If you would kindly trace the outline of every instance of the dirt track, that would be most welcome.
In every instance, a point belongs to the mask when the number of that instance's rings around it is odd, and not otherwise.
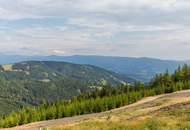
[[[116,113],[117,113],[125,111],[130,108],[140,105],[153,102],[155,100],[164,97],[172,98],[173,97],[190,97],[190,90],[185,90],[187,91],[182,91],[170,94],[161,95],[150,97],[145,98],[133,104],[116,109],[114,109],[110,111],[99,113],[90,114],[78,116],[73,117],[69,117],[61,119],[47,121],[43,121],[29,124],[12,128],[2,129],[0,129],[1,130],[38,130],[40,128],[46,128],[67,124],[71,124],[77,122],[84,121],[82,120],[87,120],[91,118],[104,116],[105,115],[111,112]]]

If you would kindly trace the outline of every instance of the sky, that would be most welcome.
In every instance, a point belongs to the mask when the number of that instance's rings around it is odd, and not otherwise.
[[[31,55],[101,55],[114,56],[137,57],[152,57],[166,59],[190,59],[190,0],[0,0],[0,53],[8,54]]]

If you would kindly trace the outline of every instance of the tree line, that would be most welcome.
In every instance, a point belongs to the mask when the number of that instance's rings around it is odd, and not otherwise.
[[[66,100],[58,101],[54,103],[47,103],[44,101],[41,106],[35,107],[26,107],[16,112],[12,112],[11,114],[2,116],[0,120],[0,128],[11,127],[21,125],[33,122],[45,120],[56,119],[66,117],[70,117],[72,116],[86,114],[100,112],[110,110],[116,108],[133,103],[143,98],[148,96],[152,96],[160,94],[169,93],[181,90],[190,89],[190,66],[184,65],[179,67],[172,75],[167,70],[165,73],[156,75],[150,82],[149,84],[145,84],[141,82],[137,82],[132,85],[122,85],[114,87],[110,87],[109,85],[103,86],[101,90],[97,88],[95,91],[82,94],[78,97],[74,97],[70,100]]]

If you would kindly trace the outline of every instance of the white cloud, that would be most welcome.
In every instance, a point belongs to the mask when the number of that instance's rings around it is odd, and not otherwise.
[[[78,54],[88,54],[134,56],[150,56],[166,58],[185,58],[190,55],[189,50],[190,20],[189,11],[190,13],[190,1],[186,0],[107,0],[31,0],[0,0],[0,52],[14,52],[20,54],[38,54],[42,55],[57,54],[61,55]],[[169,51],[166,47],[171,48]],[[183,51],[185,53],[179,53]]]
[[[37,17],[42,16],[40,17],[49,16],[60,16],[73,14],[84,13],[109,13],[113,14],[117,13],[121,14],[126,13],[137,12],[142,11],[148,9],[154,9],[167,11],[171,11],[189,9],[190,5],[190,2],[186,0],[134,0],[102,0],[95,0],[97,1],[91,0],[13,0],[15,1],[9,0],[5,0],[7,1],[0,1],[0,6],[1,10],[2,10],[8,14],[12,14],[11,16],[18,15],[20,16],[24,14],[26,14],[23,16],[19,18],[27,17],[25,18],[32,17],[32,19],[35,15]],[[1,17],[7,19],[11,17],[7,15],[5,15],[5,16]]]
[[[65,55],[67,53],[65,51],[61,50],[53,50],[53,53],[55,53],[55,55]]]

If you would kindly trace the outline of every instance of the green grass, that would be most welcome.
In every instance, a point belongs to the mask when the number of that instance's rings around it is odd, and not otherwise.
[[[121,113],[118,115],[113,115],[108,121],[105,116],[105,118],[97,118],[86,121],[76,124],[74,124],[70,126],[66,126],[53,129],[51,130],[190,130],[190,109],[179,109],[177,108],[175,109],[164,111],[160,111],[150,114],[147,113],[146,115],[139,116],[129,120],[125,117],[129,116],[122,113]]]
[[[160,120],[159,118],[155,118],[149,118],[140,122],[137,121],[136,123],[132,122],[121,123],[117,122],[100,122],[96,121],[96,122],[93,121],[82,123],[78,125],[64,128],[60,128],[54,129],[52,130],[190,130],[190,122],[185,122],[177,121],[177,122],[170,120],[171,121],[167,122],[169,120]]]

